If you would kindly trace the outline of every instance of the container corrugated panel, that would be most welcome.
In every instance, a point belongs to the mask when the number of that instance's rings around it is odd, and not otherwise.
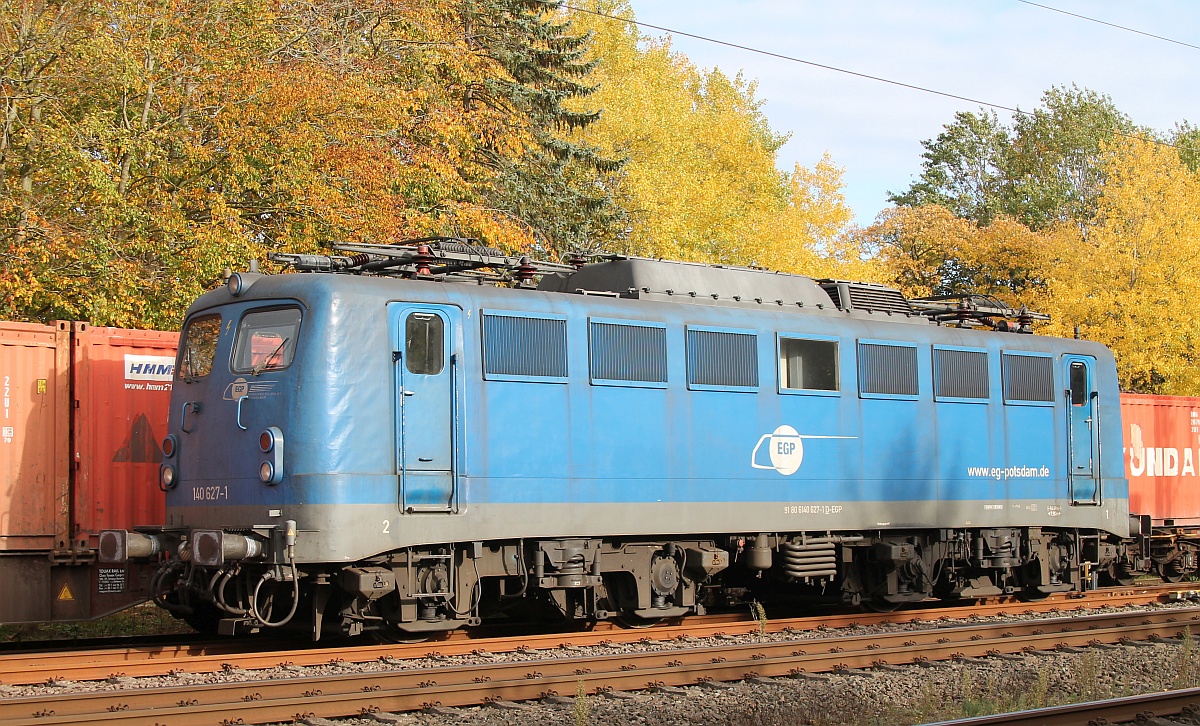
[[[165,518],[165,496],[157,484],[158,469],[162,460],[161,441],[166,432],[172,377],[179,334],[171,332],[130,330],[75,324],[73,346],[75,397],[75,456],[78,466],[73,494],[75,541],[94,547],[99,530],[161,524]]]
[[[1173,520],[1177,523],[1200,523],[1200,399],[1196,398],[1131,394],[1121,394],[1121,408],[1126,470],[1130,488],[1130,513],[1149,515],[1156,521]]]
[[[0,551],[49,550],[62,547],[57,540],[68,536],[69,488],[69,346],[70,324],[65,322],[52,326],[22,323],[0,322],[0,380],[3,406],[0,419]]]

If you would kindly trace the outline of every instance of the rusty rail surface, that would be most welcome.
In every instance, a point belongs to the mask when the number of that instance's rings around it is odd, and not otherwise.
[[[520,701],[576,692],[579,683],[589,692],[690,685],[700,682],[771,678],[931,661],[1115,644],[1131,641],[1179,637],[1186,629],[1200,624],[1200,607],[1166,611],[1074,616],[1027,622],[975,624],[907,632],[687,648],[608,655],[584,655],[521,661],[364,672],[357,666],[345,666],[339,674],[30,697],[0,700],[0,722],[14,726],[47,726],[87,721],[98,724],[139,724],[168,723],[180,726],[213,726],[241,719],[247,723],[286,721],[313,716],[328,717],[415,710],[435,705],[452,706],[473,705],[495,700]]]
[[[1033,602],[999,602],[956,607],[938,607],[883,613],[856,613],[769,620],[764,624],[746,615],[719,615],[688,619],[682,623],[626,630],[603,623],[583,632],[527,633],[512,637],[477,639],[464,634],[441,641],[398,645],[359,645],[319,648],[283,649],[275,642],[253,638],[189,645],[44,652],[0,655],[0,684],[17,685],[43,683],[50,679],[92,680],[118,676],[139,677],[164,675],[174,670],[202,673],[220,672],[228,665],[250,670],[274,667],[282,663],[303,666],[339,661],[366,663],[384,658],[411,659],[434,655],[465,655],[482,648],[495,652],[558,647],[563,644],[592,645],[604,642],[629,643],[645,639],[668,640],[684,636],[701,637],[849,627],[853,626],[1062,611],[1089,607],[1135,605],[1187,597],[1195,592],[1177,585],[1113,588],[1087,593],[1086,597],[1061,597]]]
[[[1190,719],[1200,718],[1200,688],[1189,689],[1043,708],[1038,709],[942,722],[930,726],[1074,726],[1079,724],[1096,723],[1118,724],[1129,723],[1150,724],[1163,723],[1154,719],[1166,719],[1182,715]],[[1181,723],[1195,722],[1190,720]]]

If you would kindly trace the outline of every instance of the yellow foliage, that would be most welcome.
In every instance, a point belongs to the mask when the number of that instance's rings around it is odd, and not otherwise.
[[[0,148],[0,248],[8,263],[0,273],[0,316],[22,319],[84,318],[101,325],[176,327],[186,306],[228,266],[240,267],[274,249],[313,251],[331,240],[389,242],[426,234],[488,234],[489,242],[517,249],[529,245],[529,231],[476,201],[490,171],[476,159],[481,143],[516,153],[526,141],[511,111],[479,104],[472,111],[463,102],[465,92],[505,74],[496,62],[472,48],[451,5],[403,0],[282,4],[261,0],[135,0],[70,4],[31,0],[0,5],[0,59],[8,70],[0,95],[7,119]]]
[[[754,265],[808,274],[831,274],[849,264],[863,264],[840,239],[852,218],[841,194],[841,170],[826,156],[811,170],[799,166],[790,174],[776,170],[776,152],[787,138],[772,132],[755,96],[755,84],[742,77],[698,69],[683,55],[673,51],[667,40],[644,37],[631,24],[576,11],[570,17],[577,28],[594,33],[593,54],[601,62],[593,76],[601,86],[586,104],[604,109],[600,120],[578,134],[584,140],[598,146],[608,155],[627,158],[617,192],[635,220],[622,253],[726,264]],[[598,11],[633,19],[628,3],[600,1],[589,6]]]
[[[1103,162],[1106,177],[1095,222],[1085,230],[1065,226],[1055,232],[1055,246],[1060,256],[1051,276],[1045,307],[1055,320],[1044,332],[1069,336],[1077,325],[1083,337],[1109,345],[1117,356],[1120,380],[1125,390],[1176,395],[1200,395],[1200,305],[1195,292],[1200,289],[1200,176],[1183,165],[1175,149],[1140,140],[1125,140],[1106,150]]]
[[[858,242],[879,265],[879,274],[890,284],[894,284],[910,297],[950,294],[973,293],[994,295],[1015,306],[1038,299],[1045,284],[1043,277],[1051,260],[1047,238],[1008,218],[999,218],[986,227],[958,217],[946,208],[934,205],[886,209],[874,224],[859,233]]]
[[[968,292],[992,294],[1015,306],[1022,304],[1051,316],[1051,322],[1037,326],[1040,334],[1071,337],[1078,326],[1081,337],[1108,345],[1117,357],[1119,378],[1125,391],[1200,396],[1200,305],[1195,298],[1200,286],[1200,174],[1190,171],[1173,148],[1140,140],[1126,140],[1104,151],[1102,171],[1106,180],[1099,197],[1097,214],[1088,226],[1066,223],[1039,233],[1004,217],[983,228],[939,206],[903,207],[885,210],[875,224],[857,234],[858,245],[877,262],[883,281],[901,288],[909,297]]]

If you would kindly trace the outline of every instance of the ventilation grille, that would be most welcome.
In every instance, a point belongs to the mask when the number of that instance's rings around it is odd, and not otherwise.
[[[1047,357],[1005,354],[1002,357],[1002,369],[1005,399],[1015,401],[1054,402],[1052,359]]]
[[[821,286],[826,292],[831,299],[835,308],[840,309],[844,309],[842,304],[840,286],[834,282],[830,284],[822,284]]]
[[[908,302],[898,290],[881,287],[868,287],[854,284],[848,286],[850,301],[852,309],[908,314],[912,313],[912,309]]]
[[[935,369],[935,395],[941,397],[977,399],[986,399],[990,397],[989,382],[988,357],[986,352],[934,349]]]
[[[913,312],[911,305],[899,290],[881,285],[867,283],[832,280],[821,280],[819,284],[828,295],[837,309],[844,310],[861,310],[871,312],[886,312],[909,315]]]
[[[687,329],[688,364],[688,384],[721,387],[758,387],[758,364],[757,336],[750,334]]]
[[[860,343],[858,348],[859,356],[859,380],[860,392],[865,393],[893,395],[918,395],[917,352],[915,348],[900,346]]]
[[[482,316],[484,359],[484,371],[486,376],[514,376],[548,378],[566,378],[567,370],[566,320],[522,317],[486,313]]]
[[[636,325],[591,322],[589,326],[589,347],[591,375],[593,379],[658,383],[667,383],[667,349],[665,328]]]

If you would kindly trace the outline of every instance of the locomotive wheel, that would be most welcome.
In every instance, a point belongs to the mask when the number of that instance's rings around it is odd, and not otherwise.
[[[641,629],[653,627],[662,622],[665,618],[646,618],[632,614],[622,614],[614,618],[614,622],[623,628],[630,629]]]
[[[1122,566],[1114,564],[1104,574],[1104,579],[1108,584],[1120,586],[1129,586],[1135,581],[1136,575],[1130,572]]]
[[[1172,560],[1158,566],[1160,576],[1165,582],[1172,583],[1177,583],[1183,580],[1188,573],[1180,569],[1177,560]]]
[[[875,597],[868,599],[864,599],[862,602],[863,607],[873,612],[882,613],[888,613],[893,612],[899,608],[903,603],[887,601],[880,597]]]
[[[192,606],[192,612],[180,616],[187,624],[201,634],[208,636],[217,634],[219,623],[223,616],[222,611],[208,603],[201,602]]]
[[[414,644],[427,642],[431,639],[431,635],[427,634],[412,634],[389,625],[382,628],[369,631],[370,637],[380,644],[387,645],[393,645]]]

